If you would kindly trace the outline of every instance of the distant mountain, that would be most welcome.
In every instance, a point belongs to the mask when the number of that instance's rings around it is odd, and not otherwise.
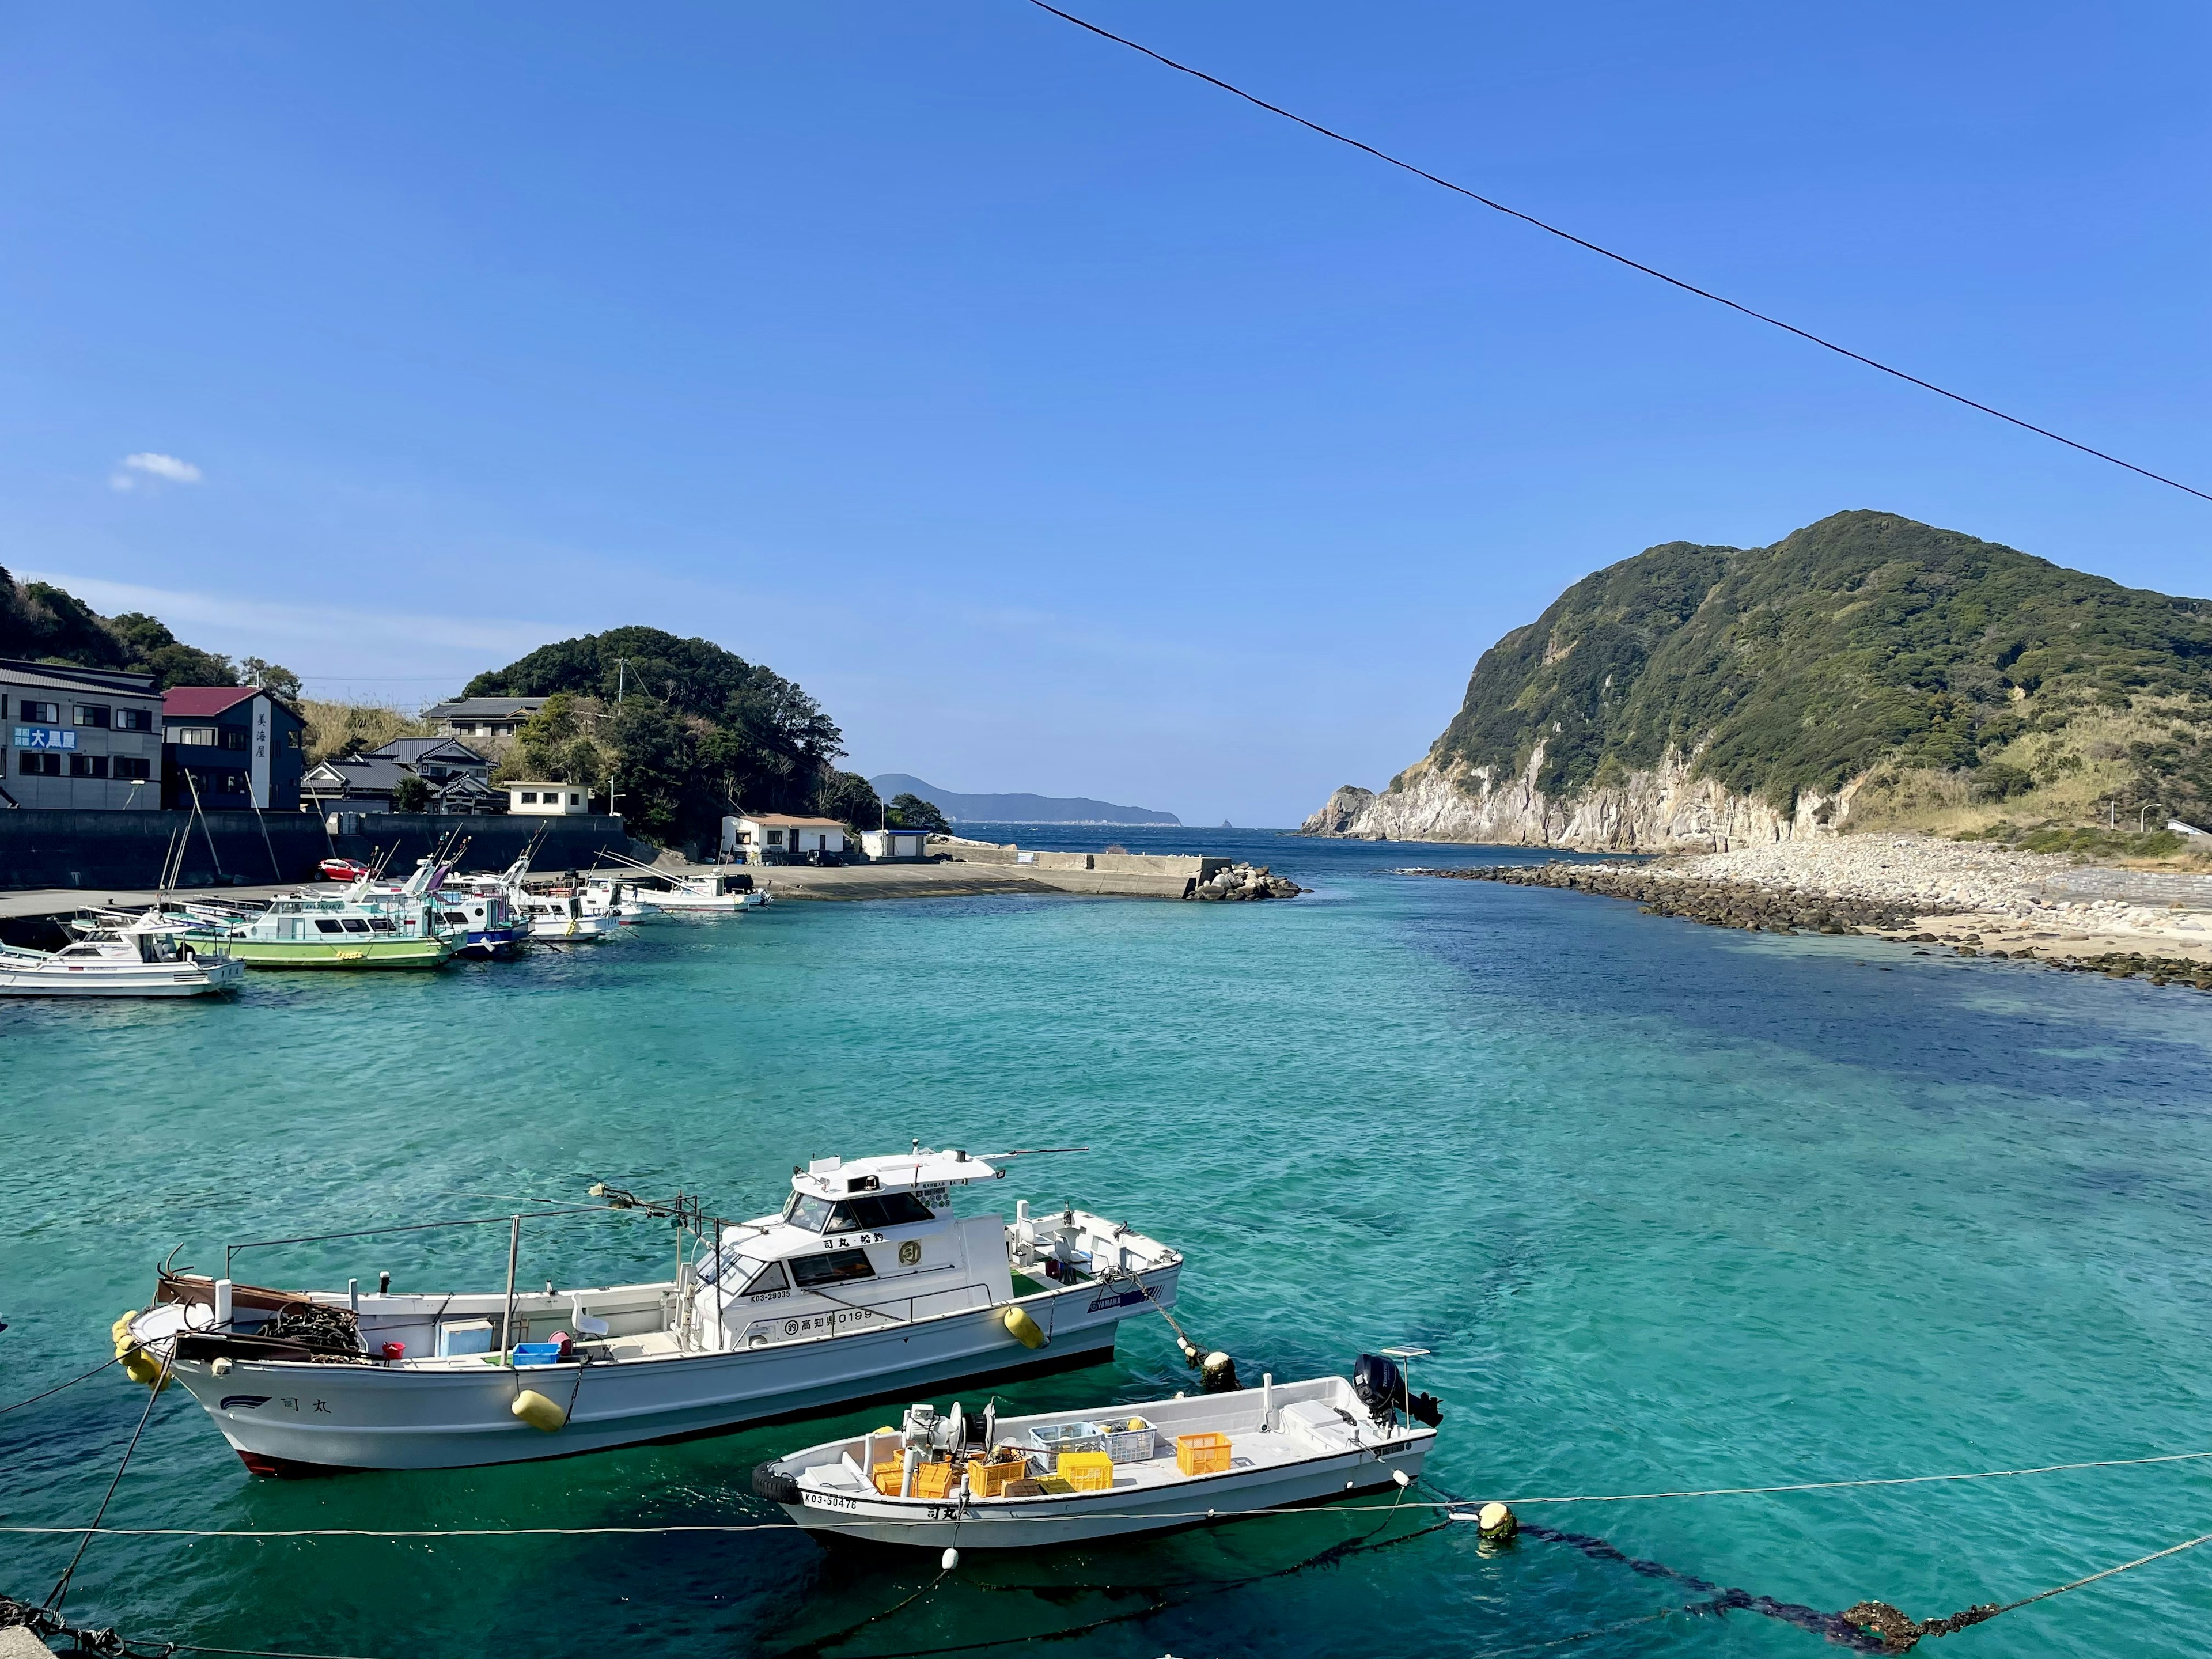
[[[1093,823],[1103,825],[1180,824],[1180,818],[1170,813],[1117,805],[1086,798],[1050,798],[1031,793],[964,793],[944,790],[908,774],[884,774],[869,780],[879,796],[887,801],[901,793],[911,793],[936,805],[950,820],[1018,823]]]

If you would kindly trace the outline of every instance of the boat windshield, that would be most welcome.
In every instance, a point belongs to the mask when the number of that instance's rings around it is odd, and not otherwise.
[[[849,1198],[834,1204],[823,1199],[794,1192],[784,1208],[784,1218],[799,1227],[817,1233],[875,1230],[933,1221],[935,1218],[928,1207],[911,1193],[901,1192]]]

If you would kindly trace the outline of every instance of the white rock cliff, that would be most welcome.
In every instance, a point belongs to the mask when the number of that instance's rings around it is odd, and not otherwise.
[[[1805,792],[1790,813],[1779,812],[1762,799],[1732,793],[1715,781],[1690,776],[1694,757],[1670,749],[1656,769],[1628,774],[1619,784],[1587,787],[1571,798],[1550,799],[1534,784],[1544,757],[1540,744],[1521,774],[1500,778],[1488,767],[1437,766],[1432,755],[1406,769],[1380,795],[1350,785],[1338,789],[1322,810],[1304,822],[1303,833],[1323,836],[1556,847],[1596,851],[1718,850],[1834,834],[1844,826],[1860,781],[1855,780],[1832,797]]]

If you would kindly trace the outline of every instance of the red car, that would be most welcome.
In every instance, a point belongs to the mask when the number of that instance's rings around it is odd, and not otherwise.
[[[321,876],[327,880],[348,883],[358,881],[368,874],[367,866],[356,861],[334,857],[322,861],[319,867]]]

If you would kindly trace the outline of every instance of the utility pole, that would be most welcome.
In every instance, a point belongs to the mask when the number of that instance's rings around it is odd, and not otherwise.
[[[618,684],[617,706],[617,709],[621,708],[626,680],[626,658],[618,659]]]

